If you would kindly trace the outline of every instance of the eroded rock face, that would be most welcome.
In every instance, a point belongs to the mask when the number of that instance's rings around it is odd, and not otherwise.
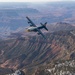
[[[43,65],[38,68],[35,72],[34,75],[74,75],[75,73],[75,60],[64,60],[66,61],[62,60],[61,61],[57,61],[53,63],[51,63],[47,65]]]
[[[50,75],[49,71],[45,70],[37,69],[34,75]]]
[[[20,70],[16,70],[15,73],[9,74],[7,75],[25,75],[25,73],[24,72]]]
[[[72,55],[73,57],[75,52],[74,49],[75,51],[75,37],[74,35],[69,32],[71,31],[61,31],[57,32],[51,33],[46,34],[47,38],[45,41],[42,37],[33,36],[33,37],[28,36],[30,37],[25,38],[25,40],[15,39],[8,40],[1,42],[1,46],[0,47],[2,47],[1,50],[2,53],[3,51],[3,55],[1,52],[1,55],[0,60],[4,60],[2,61],[0,61],[1,62],[0,65],[1,67],[6,68],[8,68],[6,67],[16,69],[21,68],[27,66],[27,67],[29,66],[33,66],[37,64],[42,64],[46,62],[48,62],[52,60],[69,59],[72,57],[73,59]]]

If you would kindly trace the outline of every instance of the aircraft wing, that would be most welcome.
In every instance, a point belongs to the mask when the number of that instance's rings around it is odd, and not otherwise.
[[[41,34],[46,40],[46,38],[43,34],[38,28],[37,30],[39,34]]]
[[[28,19],[28,23],[32,24],[30,26],[36,27],[36,25],[28,18],[30,17],[25,17]]]

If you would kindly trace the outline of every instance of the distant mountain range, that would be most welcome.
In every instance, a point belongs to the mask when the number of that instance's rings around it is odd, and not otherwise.
[[[48,32],[44,30],[45,29],[40,30],[44,33],[48,33],[49,32],[52,33],[58,31],[71,30],[75,30],[75,26],[72,25],[68,23],[62,22],[57,23],[48,25],[47,24]],[[16,31],[15,33],[15,31],[9,34],[9,36],[6,36],[11,39],[12,38],[20,38],[18,39],[23,38],[27,36],[33,36],[37,35],[37,33],[31,32],[30,33],[26,31],[26,30],[21,32],[20,30],[22,29],[18,30],[20,31]],[[32,33],[32,34],[31,35],[31,33]]]
[[[50,25],[54,23],[64,22],[67,23],[74,25],[75,23],[74,19],[75,20],[74,16],[75,16],[74,14],[75,10],[74,11],[75,7],[75,2],[66,2],[68,3],[62,2],[64,3],[58,2],[54,2],[56,3],[44,3],[44,4],[42,3],[38,4],[40,3],[35,4],[37,3],[32,4],[34,3],[9,3],[11,4],[7,3],[2,3],[0,6],[0,34],[2,38],[6,38],[6,36],[9,36],[13,31],[16,32],[20,31],[21,32],[25,30],[25,27],[29,26],[27,23],[26,16],[29,16],[32,21],[37,25],[40,25],[40,21],[41,22],[43,23],[48,22],[48,25]]]

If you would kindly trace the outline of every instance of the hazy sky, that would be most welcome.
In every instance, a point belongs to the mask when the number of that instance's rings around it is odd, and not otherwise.
[[[46,2],[51,1],[49,2],[56,1],[63,1],[61,0],[0,0],[0,2]]]
[[[48,2],[61,1],[75,1],[75,0],[0,0],[0,2]]]

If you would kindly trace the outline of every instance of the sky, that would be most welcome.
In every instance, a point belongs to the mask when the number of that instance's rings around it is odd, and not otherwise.
[[[50,2],[59,1],[63,1],[61,0],[0,0],[0,2]]]
[[[61,1],[75,1],[75,0],[0,0],[0,2],[48,2]]]

